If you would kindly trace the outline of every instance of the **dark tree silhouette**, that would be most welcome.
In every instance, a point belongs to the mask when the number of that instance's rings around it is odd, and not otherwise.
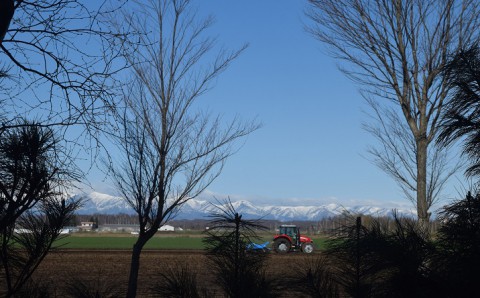
[[[378,266],[377,257],[369,242],[373,239],[378,240],[372,237],[372,232],[366,227],[362,225],[361,217],[357,217],[353,224],[342,226],[335,232],[338,236],[328,242],[326,254],[333,259],[333,263],[337,264],[333,269],[333,278],[339,286],[341,291],[353,297],[370,297],[375,295],[380,281],[376,276],[379,270]],[[374,228],[372,231],[378,231]]]
[[[189,266],[187,261],[174,267],[170,267],[160,273],[159,282],[152,290],[163,297],[208,297],[217,296],[217,291],[221,290],[226,297],[276,297],[274,281],[265,277],[264,266],[268,253],[250,251],[248,245],[258,239],[256,232],[267,229],[257,220],[249,220],[243,219],[241,214],[237,213],[231,202],[228,198],[223,202],[218,202],[220,206],[214,206],[214,210],[210,213],[209,228],[205,233],[204,243],[207,254],[207,266],[213,274],[215,283],[219,288],[207,289],[199,285],[199,275]]]
[[[443,277],[442,283],[448,287],[447,293],[452,297],[469,297],[478,295],[478,289],[477,282],[480,275],[480,196],[477,190],[474,194],[469,192],[464,199],[453,203],[443,208],[439,215],[443,224],[438,232],[439,252],[438,260],[436,262],[439,275]],[[439,137],[440,144],[447,146],[459,140],[463,141],[463,152],[470,164],[466,171],[467,176],[480,176],[480,50],[478,42],[466,48],[462,49],[452,57],[444,70],[444,75],[452,91],[452,95],[447,104],[442,119],[441,133]]]
[[[204,240],[208,257],[208,262],[214,273],[216,284],[219,285],[227,297],[277,297],[277,294],[274,281],[266,277],[264,265],[268,254],[261,252],[256,252],[248,250],[248,245],[258,239],[257,232],[266,229],[258,220],[251,220],[243,219],[241,214],[237,213],[229,198],[210,215],[211,221]]]
[[[453,91],[452,95],[445,108],[442,119],[441,132],[439,138],[439,142],[444,145],[448,145],[459,139],[464,139],[463,144],[463,152],[468,158],[471,164],[465,172],[469,175],[480,175],[480,49],[477,43],[467,49],[462,49],[454,56],[444,70],[444,75],[450,87]]]
[[[34,118],[46,126],[56,125],[59,129],[74,125],[81,125],[96,138],[99,129],[109,114],[109,110],[114,103],[113,75],[124,68],[125,64],[120,58],[118,50],[114,44],[123,39],[124,34],[113,30],[109,24],[118,9],[123,6],[124,0],[105,0],[88,2],[76,0],[38,0],[34,1],[14,0],[0,0],[0,65],[1,69],[0,100],[0,129],[19,125],[18,118],[19,113],[29,118]],[[66,134],[65,138],[74,139],[72,134]]]
[[[218,56],[212,53],[216,41],[204,35],[212,22],[211,17],[200,21],[191,8],[191,2],[186,0],[152,0],[140,3],[125,13],[125,23],[136,31],[146,33],[126,44],[123,54],[133,69],[132,82],[125,91],[112,132],[119,132],[113,138],[120,152],[119,157],[105,163],[118,190],[137,214],[139,225],[139,236],[133,248],[127,297],[136,296],[138,274],[142,249],[164,223],[174,216],[184,203],[200,194],[220,173],[227,158],[235,152],[235,142],[258,128],[255,124],[234,120],[229,123],[223,123],[222,119],[197,110],[199,97],[207,92],[213,82],[245,48],[228,53],[222,50]]]
[[[52,247],[53,242],[59,238],[62,228],[71,218],[79,205],[78,201],[64,201],[64,191],[70,180],[75,179],[74,170],[67,164],[62,164],[60,157],[62,152],[52,130],[32,123],[24,122],[17,127],[4,130],[0,134],[0,228],[1,232],[0,247],[0,273],[2,294],[7,297],[14,296],[29,280],[32,274]]]
[[[478,278],[480,275],[480,193],[473,194],[469,192],[464,199],[455,202],[444,207],[439,214],[440,218],[444,224],[440,228],[437,235],[439,251],[437,258],[433,263],[442,278],[441,282],[445,289],[445,293],[450,297],[473,297],[478,295]]]
[[[14,0],[1,0],[0,3],[0,42],[1,44],[3,40],[6,33],[8,29],[12,18],[13,18],[15,7]]]
[[[327,249],[325,253],[328,261],[327,267],[316,269],[316,271],[322,273],[319,277],[325,279],[319,284],[328,288],[322,288],[323,292],[332,291],[332,281],[337,284],[340,293],[344,293],[352,297],[423,297],[432,296],[439,297],[428,265],[434,253],[434,246],[423,233],[424,232],[417,222],[410,219],[400,218],[395,214],[393,222],[382,223],[374,218],[367,226],[362,224],[361,217],[357,217],[354,224],[343,226],[336,232],[337,236],[329,240]]]

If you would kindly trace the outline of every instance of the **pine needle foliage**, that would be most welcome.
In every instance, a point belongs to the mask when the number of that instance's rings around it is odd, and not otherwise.
[[[275,283],[272,279],[268,279],[265,274],[264,267],[268,254],[260,252],[254,252],[248,249],[247,245],[258,239],[257,231],[266,230],[259,220],[250,220],[244,219],[236,210],[229,198],[224,202],[223,207],[219,207],[210,215],[211,221],[211,225],[208,230],[204,241],[208,257],[208,262],[214,273],[214,279],[227,296],[236,298],[245,297],[276,297],[276,288]]]

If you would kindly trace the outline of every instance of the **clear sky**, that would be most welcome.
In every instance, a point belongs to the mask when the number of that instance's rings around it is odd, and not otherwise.
[[[201,14],[212,14],[217,19],[210,32],[217,37],[220,44],[229,49],[239,48],[245,43],[249,43],[249,47],[218,80],[214,88],[201,99],[202,104],[213,112],[220,113],[227,119],[237,115],[246,120],[255,118],[263,124],[262,128],[248,137],[240,151],[229,159],[221,175],[208,189],[206,196],[215,195],[220,198],[230,196],[232,200],[244,199],[263,204],[314,205],[338,203],[348,206],[362,204],[396,207],[400,204],[411,207],[411,203],[403,199],[403,195],[393,180],[368,161],[366,150],[375,140],[361,128],[362,121],[368,119],[364,112],[367,108],[354,83],[346,78],[337,68],[336,61],[325,53],[323,46],[305,31],[304,27],[308,20],[305,16],[306,1],[296,0],[246,0],[238,1],[216,0],[195,1]]]
[[[218,32],[219,41],[229,47],[238,47],[247,41],[250,46],[246,51],[220,78],[216,86],[204,99],[222,113],[237,113],[245,119],[257,117],[264,126],[249,137],[242,149],[228,161],[223,173],[209,188],[211,192],[236,197],[259,200],[263,202],[287,202],[293,204],[309,204],[339,202],[348,205],[354,200],[367,201],[401,201],[401,194],[394,183],[364,157],[367,145],[374,140],[361,129],[364,102],[357,91],[357,87],[338,70],[334,59],[326,55],[323,46],[306,32],[304,27],[308,21],[304,14],[307,1],[291,0],[257,0],[239,1],[207,0],[200,3],[201,12],[211,12],[217,19],[212,31]]]

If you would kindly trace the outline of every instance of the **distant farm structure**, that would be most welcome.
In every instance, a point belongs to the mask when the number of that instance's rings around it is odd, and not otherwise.
[[[99,224],[97,228],[95,228],[95,222],[81,222],[77,228],[71,232],[87,232],[110,233],[125,233],[138,234],[139,229],[138,225],[132,224]],[[182,231],[183,229],[179,227],[175,227],[171,225],[163,225],[159,230],[159,232],[169,232]]]
[[[175,227],[174,227],[170,225],[164,225],[160,227],[159,230],[161,232],[171,232],[175,231]]]

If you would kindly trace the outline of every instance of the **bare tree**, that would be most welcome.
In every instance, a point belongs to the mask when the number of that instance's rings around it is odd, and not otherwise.
[[[416,188],[417,184],[416,155],[417,150],[415,140],[407,124],[402,121],[401,117],[394,109],[379,105],[378,101],[372,100],[367,100],[372,112],[369,116],[373,121],[368,123],[364,122],[364,129],[377,139],[381,147],[369,146],[368,151],[374,164],[395,180],[403,192],[406,198],[416,205]],[[427,179],[426,184],[427,188],[426,197],[427,208],[429,209],[441,199],[441,193],[450,177],[456,173],[461,168],[462,164],[461,160],[454,162],[450,157],[446,147],[436,145],[428,146],[427,153]]]
[[[0,280],[0,293],[4,296],[9,297],[14,296],[26,283],[52,247],[54,241],[58,238],[63,227],[69,220],[79,205],[79,201],[65,201],[62,191],[75,176],[75,171],[66,164],[60,163],[62,152],[52,130],[29,122],[25,122],[18,127],[6,129],[0,133]]]
[[[235,121],[225,125],[220,117],[213,117],[207,113],[196,111],[198,99],[208,90],[212,82],[245,48],[228,53],[224,51],[215,56],[212,52],[216,41],[204,36],[205,32],[212,23],[211,17],[199,22],[189,0],[152,0],[145,2],[138,2],[138,6],[125,13],[124,21],[138,32],[146,33],[133,41],[125,56],[133,68],[133,79],[123,96],[124,110],[119,110],[116,131],[121,133],[115,141],[123,156],[107,164],[118,190],[138,215],[140,230],[138,238],[133,248],[127,297],[136,296],[138,274],[142,249],[149,239],[158,231],[159,227],[171,218],[185,202],[201,193],[220,173],[225,160],[234,152],[234,142],[257,129],[259,125]]]
[[[408,128],[414,142],[415,154],[414,169],[416,198],[415,200],[419,220],[425,228],[429,220],[428,190],[427,179],[429,146],[435,146],[434,141],[438,131],[439,119],[448,91],[445,82],[440,74],[447,61],[449,54],[478,38],[479,26],[478,1],[470,0],[457,1],[413,0],[374,1],[358,0],[310,0],[311,8],[307,13],[315,25],[310,26],[310,31],[316,38],[330,47],[333,56],[352,65],[352,69],[342,68],[345,74],[363,87],[364,95],[376,100],[385,99],[394,105],[397,112]]]
[[[104,0],[87,4],[83,1],[73,0],[41,0],[35,1],[13,0],[0,0],[0,19],[0,103],[2,108],[0,130],[19,124],[18,119],[23,117],[36,119],[38,123],[47,126],[67,127],[78,123],[86,129],[98,128],[98,124],[103,122],[112,104],[114,94],[111,82],[113,74],[124,68],[121,62],[118,51],[113,45],[122,34],[113,34],[108,21],[125,0]]]

